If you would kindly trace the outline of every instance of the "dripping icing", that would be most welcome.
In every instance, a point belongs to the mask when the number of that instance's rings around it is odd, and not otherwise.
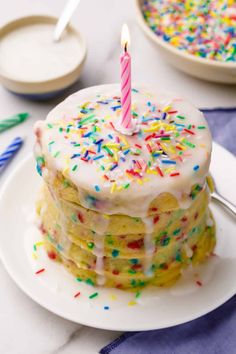
[[[96,256],[95,273],[96,271],[97,277],[97,284],[100,285],[104,285],[106,281],[106,279],[104,273],[104,237],[100,235],[94,235],[94,245],[95,243],[94,253]]]
[[[142,218],[142,220],[145,225],[144,248],[145,246],[145,257],[144,272],[147,276],[152,277],[153,273],[153,272],[151,269],[153,257],[155,249],[155,247],[153,241],[153,228],[154,230],[153,220],[152,218],[144,217],[146,218]]]

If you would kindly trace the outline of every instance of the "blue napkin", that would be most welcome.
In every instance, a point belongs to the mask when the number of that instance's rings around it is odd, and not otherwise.
[[[219,308],[204,316],[188,323],[165,329],[142,332],[129,332],[122,335],[99,352],[102,354],[193,354],[236,354],[236,295],[233,298]],[[204,113],[212,132],[213,140],[227,148],[230,152],[236,155],[236,108],[228,109],[208,109],[202,110]]]
[[[104,348],[99,352],[102,354],[186,354],[236,354],[236,295],[232,299],[214,311],[198,319],[185,324],[165,329],[143,332],[132,332],[126,333]]]
[[[204,109],[202,110],[208,122],[211,132],[212,132],[213,140],[223,146],[236,156],[236,108],[230,108],[226,109],[222,108],[218,108],[216,109]],[[235,352],[236,354],[236,349]]]

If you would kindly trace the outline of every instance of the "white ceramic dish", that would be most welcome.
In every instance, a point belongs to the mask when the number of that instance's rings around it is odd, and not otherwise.
[[[180,50],[169,44],[156,35],[150,28],[145,20],[143,16],[142,9],[143,0],[136,0],[136,10],[138,22],[147,37],[154,46],[163,56],[166,61],[180,70],[186,73],[201,79],[222,83],[235,84],[236,82],[236,63],[226,63],[197,57]]]
[[[194,274],[190,270],[172,289],[152,289],[144,291],[137,300],[135,294],[123,292],[116,289],[107,289],[95,288],[85,284],[79,283],[59,264],[49,260],[44,251],[42,246],[37,246],[36,260],[32,258],[33,244],[41,240],[41,236],[32,222],[32,213],[41,180],[36,174],[33,157],[30,156],[19,165],[3,187],[0,198],[0,253],[2,261],[10,275],[25,293],[45,308],[67,319],[89,326],[111,330],[133,331],[159,329],[183,323],[199,317],[211,311],[221,305],[236,293],[236,250],[235,221],[220,206],[212,205],[212,209],[217,223],[217,239],[216,256],[211,258],[205,265],[195,269]],[[236,177],[236,160],[232,155],[218,145],[214,145],[211,169],[221,193],[235,202],[236,198],[236,191],[233,187]],[[45,272],[35,275],[35,271],[45,268]],[[98,291],[98,296],[92,299],[88,297]],[[196,286],[196,280],[200,280],[204,286]],[[77,291],[81,292],[80,296],[73,298]],[[134,306],[130,301],[137,301]],[[109,309],[104,309],[107,305]]]
[[[86,57],[87,51],[85,41],[79,32],[75,28],[68,24],[67,29],[68,33],[73,34],[79,43],[81,52],[75,65],[67,71],[59,76],[46,80],[26,80],[20,79],[13,75],[2,70],[0,72],[0,82],[9,90],[17,94],[25,96],[28,98],[37,99],[46,99],[55,96],[76,82],[80,76]],[[21,29],[25,26],[51,24],[49,25],[56,24],[58,20],[56,17],[41,15],[37,15],[33,16],[29,16],[20,18],[10,22],[0,28],[0,43],[3,38],[17,29]]]

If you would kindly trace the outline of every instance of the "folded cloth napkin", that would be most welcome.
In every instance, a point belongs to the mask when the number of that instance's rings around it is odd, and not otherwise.
[[[202,110],[208,122],[211,132],[212,132],[213,140],[222,145],[232,153],[236,156],[236,141],[235,143],[236,135],[236,108],[230,108],[226,109],[222,108],[216,109],[204,109]]]
[[[114,341],[101,349],[100,354],[196,354],[236,354],[236,295],[233,298],[219,308],[204,316],[188,323],[165,329],[142,332],[129,332],[122,335]],[[236,109],[223,109],[208,109],[202,110],[207,120],[211,130],[214,141],[222,145],[232,153],[236,155]]]
[[[233,298],[216,310],[198,319],[185,324],[165,329],[143,332],[132,332],[126,333],[104,348],[99,352],[102,354],[186,354],[236,354],[236,295]]]

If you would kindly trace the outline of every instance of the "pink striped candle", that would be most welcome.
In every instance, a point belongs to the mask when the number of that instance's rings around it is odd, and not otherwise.
[[[129,33],[128,26],[124,23],[122,30],[121,38],[121,42],[124,48],[124,52],[121,56],[120,58],[121,72],[121,101],[122,111],[121,126],[126,129],[130,129],[132,128],[131,105],[131,59],[130,55],[127,50],[127,47],[130,41],[129,37]]]

